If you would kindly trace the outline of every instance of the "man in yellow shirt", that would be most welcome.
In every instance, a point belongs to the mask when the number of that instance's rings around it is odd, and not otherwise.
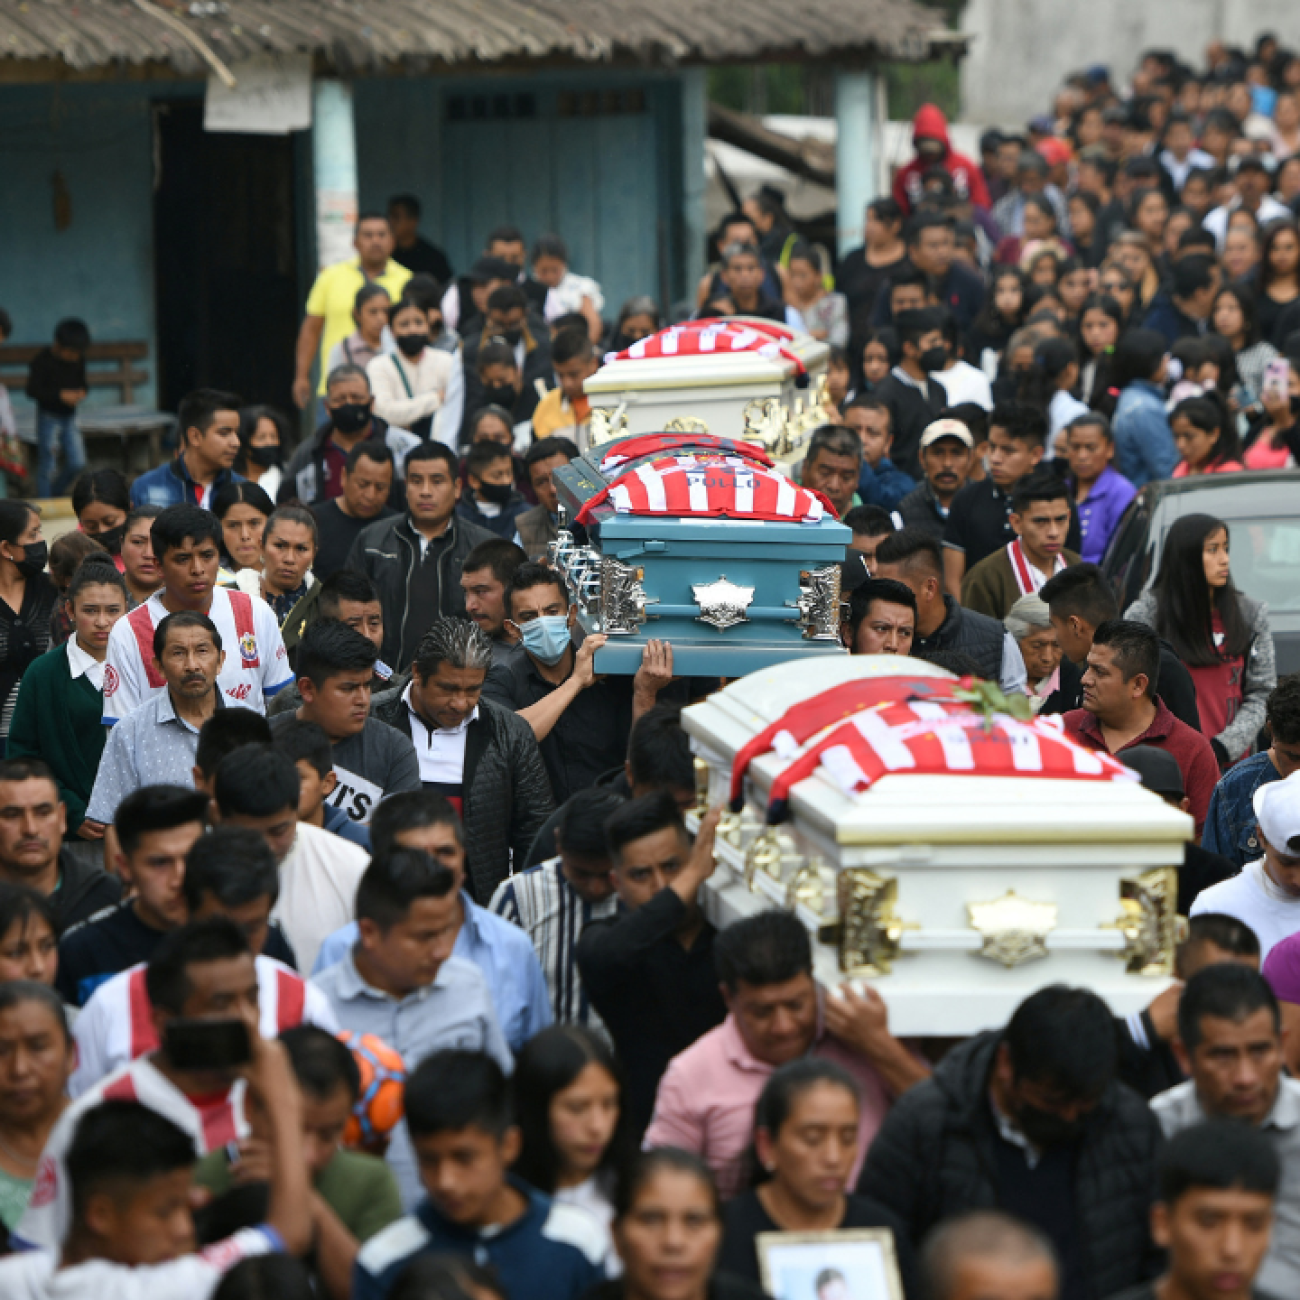
[[[380,214],[364,213],[357,220],[354,237],[357,258],[329,266],[320,271],[309,294],[296,347],[296,362],[293,396],[299,408],[306,408],[312,397],[310,374],[313,360],[319,357],[320,371],[317,394],[324,396],[328,356],[335,344],[350,334],[355,326],[353,315],[356,294],[365,284],[376,283],[385,289],[394,303],[413,273],[392,259],[394,240],[387,218]]]

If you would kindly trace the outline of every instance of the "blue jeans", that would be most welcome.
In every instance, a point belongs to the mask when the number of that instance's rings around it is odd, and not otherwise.
[[[84,468],[86,463],[83,440],[78,427],[75,413],[62,415],[40,410],[37,417],[38,462],[37,469],[36,494],[40,499],[61,495]],[[52,481],[54,466],[56,440],[61,440],[63,467],[57,478]]]

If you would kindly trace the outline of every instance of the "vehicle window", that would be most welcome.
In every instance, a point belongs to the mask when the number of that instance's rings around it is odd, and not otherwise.
[[[1254,599],[1267,602],[1271,609],[1300,610],[1300,518],[1253,518],[1249,520],[1229,521],[1231,538],[1232,578],[1237,588]]]

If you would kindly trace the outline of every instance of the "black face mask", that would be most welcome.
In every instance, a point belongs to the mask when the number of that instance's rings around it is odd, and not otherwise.
[[[1084,1119],[1066,1120],[1052,1112],[1027,1103],[1020,1103],[1013,1118],[1017,1128],[1034,1146],[1040,1149],[1069,1145],[1077,1141],[1083,1135]]]
[[[282,456],[281,449],[278,444],[263,446],[247,448],[246,459],[251,463],[266,468],[280,464]]]
[[[428,337],[423,334],[399,334],[394,336],[397,347],[406,357],[413,358],[419,356],[428,344]]]
[[[362,432],[371,419],[371,405],[367,403],[348,403],[338,407],[330,408],[331,419],[336,430],[346,435]]]
[[[499,332],[499,337],[507,344],[512,347],[518,346],[523,337],[523,331],[521,327],[503,330]]]
[[[120,554],[121,547],[125,532],[125,523],[112,528],[103,530],[93,538],[104,546],[110,554],[116,556]]]
[[[484,388],[486,403],[499,406],[507,411],[511,411],[518,395],[515,389],[509,385],[498,385]]]
[[[45,540],[22,547],[23,558],[14,562],[20,573],[25,577],[34,577],[44,572],[48,559],[48,547]]]
[[[929,373],[935,372],[944,369],[948,359],[948,351],[946,347],[938,346],[924,350],[920,355],[919,362],[922,369]]]
[[[477,493],[487,502],[504,506],[510,499],[513,493],[513,484],[509,483],[498,484],[481,482]]]

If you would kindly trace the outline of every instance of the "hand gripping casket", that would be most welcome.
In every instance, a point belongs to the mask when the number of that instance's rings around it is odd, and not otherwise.
[[[875,655],[825,663],[813,674],[801,662],[773,666],[734,683],[682,714],[697,759],[700,805],[729,804],[717,838],[718,867],[705,887],[707,911],[718,925],[770,906],[793,908],[813,934],[817,977],[827,987],[853,978],[868,978],[888,1003],[891,1029],[898,1034],[956,1036],[1002,1025],[1025,995],[1048,983],[1062,982],[1094,989],[1118,1015],[1138,1011],[1166,986],[1173,972],[1178,872],[1192,820],[1137,784],[1135,775],[1114,760],[1069,742],[1054,719],[1012,718],[988,685],[957,678],[923,661]]]
[[[688,322],[663,330],[612,356],[583,386],[592,407],[590,442],[593,448],[617,436],[677,429],[759,442],[787,472],[802,459],[810,433],[830,419],[824,408],[828,346],[806,334],[798,334],[784,326],[759,318],[738,317]]]
[[[693,434],[655,434],[609,442],[554,472],[561,513],[559,538],[551,546],[550,561],[562,573],[583,633],[603,633],[610,638],[594,659],[598,673],[636,673],[647,639],[667,639],[673,647],[673,670],[677,675],[736,676],[792,658],[846,658],[840,639],[840,564],[851,535],[825,498],[796,484],[778,471],[761,447]]]

